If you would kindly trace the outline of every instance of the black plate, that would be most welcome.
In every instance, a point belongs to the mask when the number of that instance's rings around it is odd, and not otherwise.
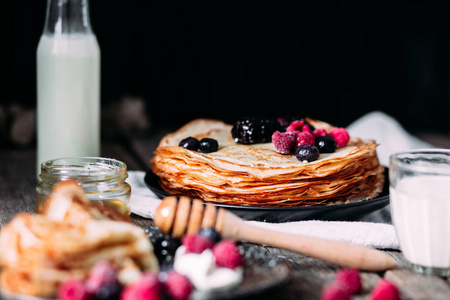
[[[270,290],[277,288],[281,288],[284,283],[288,281],[289,277],[289,269],[282,259],[273,255],[264,248],[254,247],[249,244],[241,244],[240,247],[245,256],[244,273],[243,280],[238,285],[231,288],[206,292],[199,291],[195,291],[194,298],[208,300],[210,299],[219,300],[244,299],[242,298],[250,299],[255,296],[260,295]],[[55,300],[57,299],[42,298],[2,291],[0,286],[0,299],[7,300]]]
[[[219,207],[223,207],[246,220],[252,220],[270,222],[282,222],[306,220],[355,220],[361,217],[384,207],[389,203],[389,194],[388,169],[385,167],[385,179],[382,192],[376,198],[369,200],[354,203],[342,204],[334,204],[323,206],[301,207],[255,207],[220,204],[212,204]],[[144,180],[149,189],[155,193],[161,199],[170,195],[160,187],[158,176],[149,170],[146,174]]]

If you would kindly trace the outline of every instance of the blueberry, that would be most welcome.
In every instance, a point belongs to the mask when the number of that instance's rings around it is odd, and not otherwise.
[[[179,143],[179,147],[180,146],[186,149],[196,151],[198,150],[200,145],[199,141],[195,138],[191,137],[189,137],[184,139]]]
[[[296,148],[295,154],[298,160],[301,161],[306,161],[310,162],[318,159],[319,155],[319,150],[316,146],[312,145],[302,145]]]
[[[200,140],[200,145],[199,147],[202,152],[207,153],[214,152],[218,150],[218,144],[217,140],[210,138],[202,138],[204,139]]]
[[[332,137],[328,135],[324,135],[326,136],[320,136],[316,137],[315,142],[316,147],[318,148],[320,153],[330,153],[335,152],[337,145],[336,140]]]
[[[221,235],[213,228],[201,228],[198,232],[199,235],[205,238],[210,240],[214,243],[216,243],[220,241],[221,239]]]

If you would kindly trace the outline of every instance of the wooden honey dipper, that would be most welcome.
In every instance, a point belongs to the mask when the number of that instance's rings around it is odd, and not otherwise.
[[[223,208],[218,208],[213,205],[205,204],[202,200],[183,197],[170,196],[163,199],[155,214],[154,221],[157,227],[164,233],[169,233],[176,237],[180,237],[185,234],[194,234],[201,228],[211,227],[216,229],[224,239],[257,243],[281,248],[334,263],[344,267],[350,267],[370,271],[382,271],[396,267],[396,261],[386,253],[369,247],[344,242],[272,231],[247,224],[242,219]]]

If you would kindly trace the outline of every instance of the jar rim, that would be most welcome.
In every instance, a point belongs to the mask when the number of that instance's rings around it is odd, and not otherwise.
[[[41,174],[38,176],[42,179],[59,179],[74,178],[80,181],[109,179],[126,176],[127,172],[127,165],[123,162],[113,158],[93,157],[66,157],[64,158],[58,158],[45,161],[41,165]]]

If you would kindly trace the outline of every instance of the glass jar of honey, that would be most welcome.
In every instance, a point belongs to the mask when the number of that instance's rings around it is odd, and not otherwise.
[[[40,212],[43,208],[47,195],[51,194],[54,185],[58,182],[71,178],[77,180],[84,190],[87,198],[93,201],[101,201],[103,204],[111,206],[124,215],[130,215],[130,201],[131,189],[129,184],[125,181],[128,176],[126,163],[113,159],[97,157],[75,157],[73,158],[64,158],[54,159],[46,161],[41,164],[41,171],[39,176],[41,180],[36,187],[36,212]]]

